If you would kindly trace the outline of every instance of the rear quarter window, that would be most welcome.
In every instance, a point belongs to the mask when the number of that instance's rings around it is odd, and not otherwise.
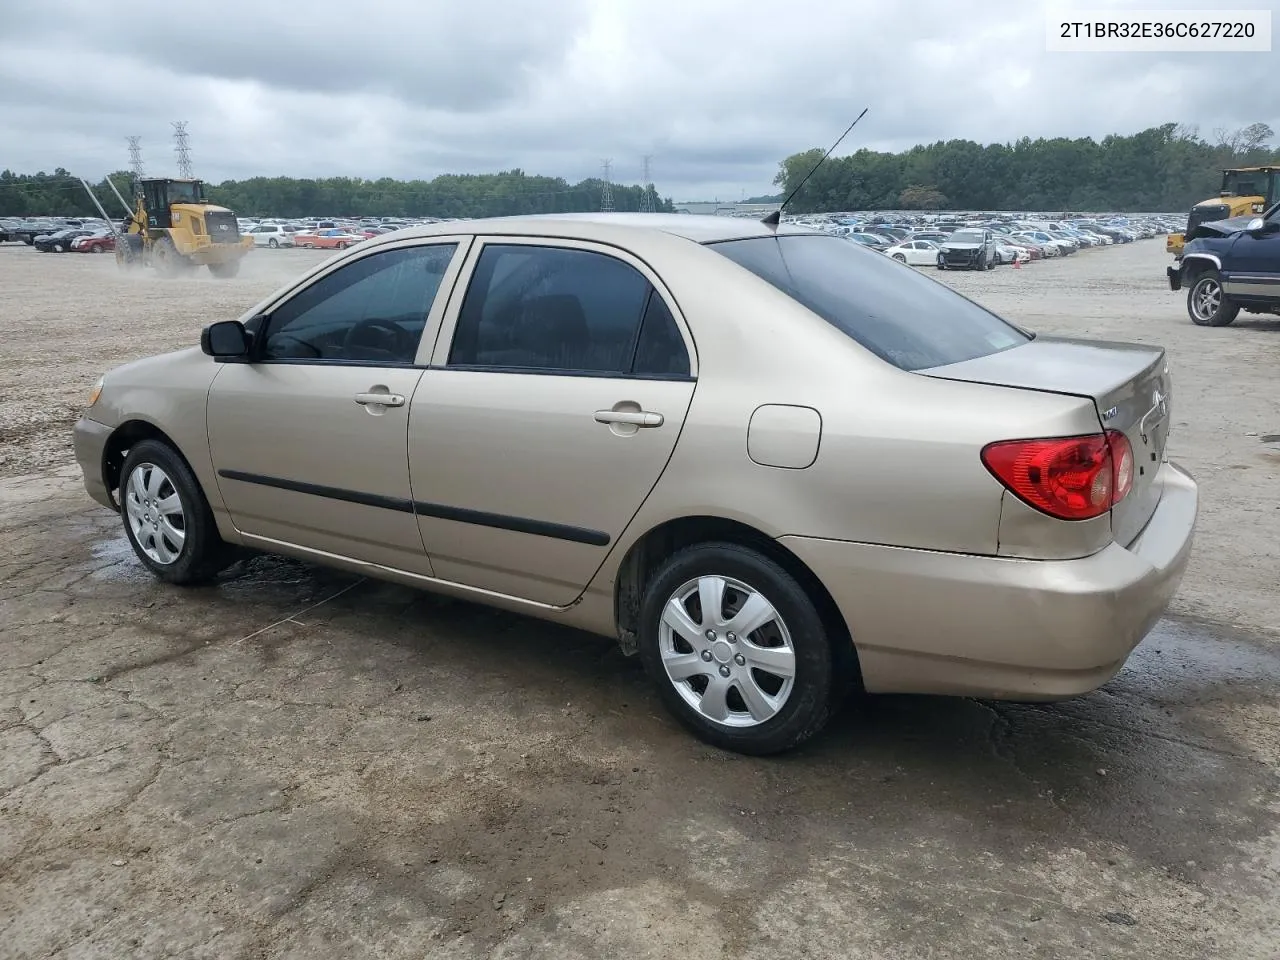
[[[952,364],[1006,350],[1028,342],[1032,336],[944,285],[876,251],[834,236],[796,234],[710,243],[706,245],[782,291],[876,355],[903,370],[911,371]]]

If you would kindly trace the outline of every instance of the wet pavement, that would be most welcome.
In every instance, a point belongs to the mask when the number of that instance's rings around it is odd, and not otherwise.
[[[73,470],[0,484],[0,957],[668,957],[1268,957],[1280,956],[1280,647],[1274,638],[1187,619],[1165,619],[1111,684],[1074,702],[1032,705],[909,696],[856,699],[817,741],[790,756],[761,760],[720,753],[693,740],[667,718],[637,665],[600,638],[287,560],[260,557],[237,564],[215,586],[185,591],[156,583],[138,567],[113,515],[87,503]]]

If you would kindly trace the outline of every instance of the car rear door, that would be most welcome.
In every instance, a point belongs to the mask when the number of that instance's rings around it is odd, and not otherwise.
[[[488,238],[475,243],[445,319],[432,363],[412,401],[409,418],[409,463],[418,522],[437,578],[551,605],[565,605],[578,597],[661,476],[677,442],[696,384],[696,363],[690,339],[668,290],[644,263],[615,248],[559,239]]]
[[[428,575],[431,570],[413,514],[407,458],[408,408],[434,341],[447,292],[463,258],[464,241],[454,236],[373,249],[367,255],[347,258],[270,307],[251,362],[226,362],[211,385],[207,405],[207,428],[220,493],[238,530],[266,547],[288,545]]]

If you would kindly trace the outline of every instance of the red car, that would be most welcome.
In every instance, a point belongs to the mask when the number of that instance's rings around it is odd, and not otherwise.
[[[77,238],[71,242],[71,250],[75,252],[88,253],[106,253],[115,251],[115,237],[110,234],[93,234]]]

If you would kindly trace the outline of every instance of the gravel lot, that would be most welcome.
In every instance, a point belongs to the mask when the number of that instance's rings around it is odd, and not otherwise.
[[[854,704],[820,741],[784,759],[755,760],[715,753],[683,734],[665,717],[636,665],[598,638],[289,561],[260,558],[234,566],[216,587],[169,589],[140,574],[114,516],[86,499],[70,454],[68,431],[95,376],[123,360],[194,343],[204,322],[236,314],[324,254],[257,250],[235,281],[121,276],[110,257],[41,255],[24,246],[0,245],[0,795],[0,957],[118,958],[735,957],[1276,957],[1280,936],[1280,632],[1280,498],[1279,320],[1244,316],[1228,329],[1196,329],[1165,282],[1163,241],[1152,240],[989,273],[934,274],[1033,330],[1166,344],[1175,369],[1173,455],[1202,483],[1202,516],[1192,563],[1171,612],[1118,678],[1093,696],[1051,706],[885,696]]]

